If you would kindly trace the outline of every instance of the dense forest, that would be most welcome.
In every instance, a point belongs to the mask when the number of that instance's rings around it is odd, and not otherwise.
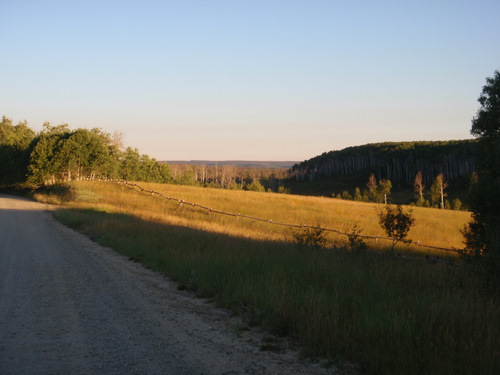
[[[390,142],[351,147],[338,151],[330,151],[295,165],[291,168],[289,176],[299,181],[315,181],[330,177],[360,173],[374,173],[378,180],[390,180],[395,186],[411,186],[418,172],[422,173],[423,183],[430,184],[441,172],[449,181],[466,176],[470,176],[475,169],[477,162],[477,140],[460,140],[458,141],[414,142]]]

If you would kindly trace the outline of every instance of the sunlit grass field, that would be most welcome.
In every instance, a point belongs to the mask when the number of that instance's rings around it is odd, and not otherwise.
[[[275,223],[316,226],[350,232],[355,224],[362,230],[361,234],[371,236],[387,236],[378,224],[377,210],[382,209],[381,205],[319,197],[309,197],[242,191],[235,191],[163,184],[150,184],[140,182],[140,186],[147,190],[158,192],[166,196],[201,205],[219,211],[250,216],[270,220]],[[148,221],[156,221],[214,232],[262,240],[283,241],[288,242],[293,241],[292,230],[285,226],[272,225],[268,223],[210,213],[206,210],[158,197],[109,182],[79,182],[77,192],[70,203],[72,207],[88,208],[95,207],[113,212],[122,212],[136,216]],[[427,208],[412,207],[417,224],[410,230],[409,238],[422,244],[439,247],[459,249],[463,247],[463,238],[460,231],[470,219],[470,213],[463,211],[440,210]],[[445,253],[411,245],[400,245],[398,249],[402,253],[412,252],[445,255]],[[326,246],[344,246],[347,240],[347,236],[326,232],[328,241]],[[372,248],[387,249],[392,242],[367,240]]]
[[[496,374],[500,365],[500,303],[498,295],[482,288],[481,280],[456,258],[449,264],[427,262],[423,257],[391,257],[386,254],[391,242],[367,241],[371,251],[359,254],[339,248],[347,243],[345,236],[329,234],[326,248],[300,247],[293,243],[292,229],[263,222],[214,214],[205,210],[130,189],[122,185],[100,182],[79,182],[36,195],[38,200],[61,204],[64,208],[54,213],[58,219],[95,240],[178,281],[180,288],[185,288],[241,315],[247,325],[260,325],[278,336],[286,335],[298,343],[305,355],[340,367],[355,362],[360,373],[375,374]],[[330,199],[140,183],[144,189],[218,210],[293,224],[318,225],[322,227],[349,231],[356,222],[366,235],[385,235],[379,227],[376,211],[382,206]],[[470,217],[466,212],[414,208],[416,223],[409,236],[422,243],[442,247],[462,247],[460,230]],[[420,255],[423,248],[404,245],[397,249],[399,253]]]

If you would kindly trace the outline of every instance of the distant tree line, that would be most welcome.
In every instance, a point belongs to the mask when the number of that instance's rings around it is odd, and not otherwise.
[[[295,165],[289,170],[289,176],[299,181],[316,181],[321,179],[335,176],[359,173],[373,173],[378,180],[390,180],[394,186],[411,186],[417,173],[421,172],[423,184],[430,185],[438,174],[443,174],[450,180],[471,175],[477,166],[477,140],[460,140],[458,141],[411,142],[390,142],[351,147],[338,151],[330,151]]]
[[[173,178],[178,180],[182,180],[183,184],[190,185],[238,190],[267,191],[285,193],[289,191],[282,185],[283,180],[287,177],[287,168],[248,167],[233,165],[182,164],[181,164],[172,163],[170,166]]]
[[[35,186],[49,185],[67,181],[90,179],[97,177],[135,181],[166,183],[258,191],[289,192],[281,183],[288,173],[286,168],[268,168],[242,167],[226,165],[219,166],[167,164],[139,152],[136,148],[124,148],[121,133],[109,134],[97,128],[71,130],[67,124],[52,126],[49,122],[44,123],[41,131],[37,133],[29,127],[25,120],[14,125],[11,119],[3,116],[0,127],[0,186],[25,183]]]

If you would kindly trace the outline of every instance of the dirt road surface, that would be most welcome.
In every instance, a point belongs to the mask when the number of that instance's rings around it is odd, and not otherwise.
[[[177,289],[175,284],[166,278],[124,258],[55,221],[45,205],[12,196],[0,195],[0,374],[167,374],[171,375],[224,374],[323,374],[334,372],[300,359],[296,352],[289,350],[279,353],[259,351],[263,333],[252,331],[237,336],[228,313]]]

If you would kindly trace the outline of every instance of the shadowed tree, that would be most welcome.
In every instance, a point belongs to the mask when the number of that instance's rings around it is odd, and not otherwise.
[[[478,162],[474,182],[471,187],[469,202],[472,213],[472,220],[465,228],[464,233],[466,249],[466,258],[475,262],[488,277],[497,282],[500,280],[500,196],[498,192],[500,185],[500,72],[495,70],[493,77],[486,79],[486,83],[478,100],[481,106],[472,121],[471,134],[479,139],[478,152]]]
[[[22,121],[14,126],[11,120],[3,116],[0,125],[0,185],[5,184],[19,183],[25,180],[29,158],[29,147],[35,136],[35,132],[27,126],[27,121]]]

